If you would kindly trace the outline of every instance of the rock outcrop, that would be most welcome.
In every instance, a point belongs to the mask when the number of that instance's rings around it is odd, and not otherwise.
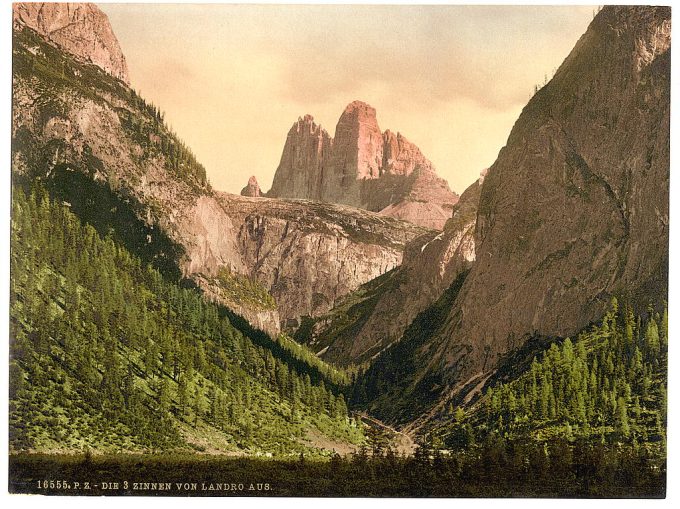
[[[70,54],[80,61],[96,65],[106,72],[129,85],[127,63],[107,17],[97,6],[91,3],[16,3],[13,7],[13,24],[28,26],[42,36],[51,44]]]
[[[255,176],[251,176],[248,181],[247,186],[242,189],[240,193],[241,196],[252,197],[258,197],[262,196],[261,190]]]
[[[528,104],[484,182],[477,225],[478,261],[467,280],[457,308],[464,319],[451,321],[457,339],[463,336],[482,339],[475,346],[476,353],[488,343],[491,352],[486,367],[477,353],[478,368],[491,369],[505,352],[517,346],[530,335],[567,336],[602,316],[611,296],[629,296],[643,309],[650,302],[659,304],[666,296],[668,252],[670,9],[649,7],[604,7],[553,78]]]
[[[234,225],[238,225],[234,232],[247,273],[265,287],[276,300],[283,330],[291,332],[297,329],[303,316],[318,316],[331,310],[341,298],[365,283],[401,265],[405,246],[412,240],[429,231],[411,224],[357,209],[337,205],[302,201],[246,198],[222,193],[216,195],[223,209]]]
[[[315,123],[312,115],[306,115],[293,124],[289,131],[279,165],[274,176],[272,187],[267,196],[276,197],[320,200],[322,179],[325,171],[325,165],[329,162],[332,144],[332,139],[323,128]]]
[[[308,115],[298,120],[289,131],[281,159],[270,190],[266,195],[272,197],[299,198],[348,205],[407,220],[425,227],[441,229],[450,215],[458,196],[450,190],[446,181],[437,176],[434,168],[417,147],[400,134],[388,130],[382,133],[378,124],[375,109],[363,102],[355,101],[347,106],[340,118],[333,138]]]
[[[446,223],[442,231],[428,233],[407,244],[402,264],[394,270],[361,286],[354,292],[341,299],[333,310],[313,320],[307,320],[297,334],[297,339],[307,344],[326,360],[342,365],[363,363],[401,339],[405,330],[417,315],[438,300],[454,280],[470,268],[475,259],[475,247],[474,232],[482,179],[480,178],[463,193],[454,208],[453,215]]]
[[[603,7],[550,82],[530,100],[515,125],[503,149],[483,180],[475,233],[476,259],[448,313],[426,342],[413,352],[415,372],[408,383],[420,383],[418,393],[456,398],[483,385],[484,381],[533,338],[568,337],[601,318],[612,296],[624,297],[643,313],[649,304],[660,306],[667,297],[670,122],[670,7]],[[396,382],[375,405],[387,409],[395,394],[406,394],[410,389]]]

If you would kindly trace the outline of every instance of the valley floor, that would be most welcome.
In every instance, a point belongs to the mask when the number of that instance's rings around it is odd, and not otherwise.
[[[372,458],[360,453],[350,459],[336,456],[329,461],[312,461],[303,456],[289,460],[254,459],[197,455],[109,455],[105,456],[24,454],[10,456],[9,475],[9,491],[15,493],[52,495],[221,496],[448,497],[573,497],[596,498],[664,498],[666,480],[665,465],[652,460],[643,450],[628,448],[571,447],[568,451],[549,450],[544,454],[525,450],[517,443],[502,450],[487,448],[444,457],[419,454],[408,457],[390,455]]]

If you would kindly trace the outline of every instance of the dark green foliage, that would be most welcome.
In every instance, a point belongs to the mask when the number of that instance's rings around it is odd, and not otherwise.
[[[233,272],[227,267],[223,267],[213,281],[220,290],[225,298],[235,302],[242,303],[256,308],[270,310],[276,309],[276,301],[268,291],[255,279]]]
[[[442,381],[428,378],[416,379],[417,367],[417,353],[438,330],[442,325],[465,279],[467,271],[457,277],[436,303],[418,315],[405,332],[401,340],[377,357],[366,371],[359,376],[353,388],[351,403],[360,408],[369,407],[378,418],[389,421],[407,422],[417,417],[438,399]]]
[[[314,461],[301,456],[287,460],[239,459],[200,456],[158,455],[135,456],[121,455],[98,457],[25,455],[11,456],[9,470],[10,492],[51,494],[197,496],[337,496],[372,497],[379,496],[420,497],[509,497],[515,496],[616,498],[661,497],[665,495],[666,473],[664,465],[641,448],[580,443],[569,445],[558,443],[545,445],[534,442],[512,442],[496,439],[473,451],[440,455],[425,448],[412,457],[401,457],[388,450],[382,455],[372,457],[363,452],[347,459],[334,454],[330,461]],[[120,481],[118,489],[102,491],[101,485],[88,491],[81,489],[85,481],[91,482],[95,470],[100,480]],[[173,483],[169,489],[140,485],[135,489],[133,482]],[[56,481],[66,479],[72,484],[70,489],[56,488]],[[38,481],[49,483],[46,490],[38,490]],[[182,485],[193,482],[198,483],[194,489]],[[81,482],[77,491],[72,488],[74,482]],[[225,490],[225,483],[237,485]],[[122,484],[127,479],[127,490]]]
[[[94,227],[101,237],[109,236],[131,253],[140,258],[143,263],[151,263],[164,277],[176,282],[181,281],[181,272],[177,262],[183,256],[184,248],[174,242],[159,228],[148,225],[138,218],[144,209],[133,197],[123,198],[112,190],[108,183],[94,180],[89,176],[66,165],[57,165],[50,173],[49,177],[44,180],[45,187],[54,201],[69,203],[70,210],[83,221]],[[14,176],[15,183],[30,191],[30,182],[19,176]]]
[[[28,195],[15,187],[13,199],[11,271],[11,356],[10,445],[13,450],[80,450],[85,446],[101,450],[142,450],[201,449],[260,451],[285,454],[307,449],[300,440],[310,428],[339,441],[361,441],[361,431],[349,420],[342,395],[332,392],[343,380],[325,377],[323,372],[336,373],[317,359],[314,366],[307,364],[301,352],[279,343],[276,353],[264,346],[262,337],[255,340],[236,329],[218,306],[205,302],[197,291],[179,287],[163,279],[159,272],[143,263],[110,237],[102,238],[91,225],[83,225],[67,206],[52,202],[43,188],[36,188]]]
[[[253,327],[246,319],[224,307],[219,307],[219,313],[228,319],[232,326],[246,336],[256,345],[266,349],[272,353],[274,357],[288,364],[291,368],[304,373],[309,377],[311,383],[316,385],[322,382],[334,392],[346,394],[351,390],[349,374],[350,372],[326,363],[320,359],[307,348],[290,339],[284,333],[275,339],[271,337],[266,333]]]
[[[629,305],[620,310],[616,299],[600,324],[581,333],[573,343],[570,339],[550,345],[529,364],[518,363],[524,372],[507,373],[467,410],[452,404],[438,415],[437,423],[427,425],[414,459],[421,485],[411,487],[410,495],[430,495],[438,492],[438,480],[456,485],[446,493],[467,496],[662,496],[665,489],[665,452],[668,315],[666,308],[660,315],[650,308],[644,317],[635,317]],[[437,381],[410,381],[397,360],[409,363],[421,338],[441,323],[436,312],[451,303],[444,298],[415,321],[404,340],[414,343],[397,344],[380,357],[360,378],[354,389],[354,402],[370,407],[370,401],[382,399],[381,410],[388,419],[400,419],[408,410],[396,395],[386,403],[392,383],[401,389],[400,396],[412,405],[416,395],[428,398],[426,388]],[[391,363],[381,366],[383,358],[391,359]],[[456,297],[453,286],[447,298]],[[538,348],[541,342],[534,342],[530,348]],[[395,373],[394,378],[386,378],[387,373]]]
[[[493,437],[540,443],[548,443],[561,440],[570,443],[581,440],[591,444],[629,444],[635,448],[643,446],[656,457],[665,458],[667,353],[668,335],[666,310],[660,315],[650,308],[645,319],[636,318],[628,305],[621,310],[615,298],[610,310],[600,323],[579,334],[575,342],[568,338],[560,344],[554,343],[539,356],[535,357],[525,372],[514,379],[488,388],[484,395],[466,412],[459,408],[450,407],[448,413],[433,433],[442,438],[446,448],[465,451],[472,442],[481,443]]]

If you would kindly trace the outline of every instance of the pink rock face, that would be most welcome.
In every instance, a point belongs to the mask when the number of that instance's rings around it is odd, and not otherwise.
[[[379,177],[383,156],[383,143],[382,134],[378,125],[376,115],[376,110],[368,104],[358,101],[354,101],[347,106],[340,118],[336,127],[335,138],[335,146],[334,155],[338,158],[335,162],[338,166],[338,170],[342,170],[342,176],[351,179],[370,179]]]
[[[251,176],[248,181],[247,186],[242,189],[240,193],[242,196],[251,197],[261,197],[262,195],[259,185],[255,176]]]
[[[321,199],[325,201],[340,203],[373,210],[362,196],[362,181],[376,179],[380,176],[383,148],[382,134],[378,125],[375,110],[369,105],[359,101],[354,101],[346,107],[337,124],[329,163],[321,183]]]
[[[13,16],[14,24],[19,26],[24,25],[34,30],[52,44],[76,57],[80,61],[93,64],[129,85],[128,69],[125,58],[110,25],[108,18],[98,7],[89,3],[18,3],[13,5]]]
[[[388,128],[383,135],[383,150],[382,173],[407,176],[411,174],[415,168],[428,169],[433,170],[431,162],[425,158],[418,147],[409,141],[400,133],[393,133]]]
[[[306,115],[293,124],[289,131],[279,165],[275,174],[271,190],[267,196],[280,197],[296,197],[320,200],[320,187],[325,165],[330,158],[330,153],[332,145],[332,138],[321,126],[316,124],[311,115]]]
[[[314,122],[310,114],[298,120],[290,130],[272,187],[267,196],[273,197],[300,198],[349,205],[400,218],[428,227],[442,228],[458,198],[449,188],[447,182],[436,175],[433,165],[416,146],[399,133],[388,130],[382,133],[378,124],[375,109],[364,102],[354,101],[346,107],[337,124],[334,138]]]
[[[671,75],[670,35],[671,11],[669,7],[608,5],[601,10],[552,79],[525,105],[496,161],[483,176],[474,235],[476,259],[440,328],[408,360],[418,367],[404,379],[429,381],[430,387],[440,387],[442,397],[457,401],[465,392],[479,390],[487,377],[516,358],[532,338],[574,337],[579,331],[602,318],[612,297],[623,298],[638,312],[644,312],[650,304],[659,309],[667,298],[669,257],[669,215]],[[398,385],[392,392],[386,387],[381,409],[388,413],[395,397],[412,388]],[[371,409],[380,408],[380,403],[372,402]],[[421,265],[435,263],[432,258]]]

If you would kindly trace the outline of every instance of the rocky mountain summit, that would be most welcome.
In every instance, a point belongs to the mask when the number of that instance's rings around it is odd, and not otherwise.
[[[259,197],[263,195],[260,189],[259,185],[255,176],[251,176],[248,181],[248,184],[241,191],[239,195],[249,197]]]
[[[96,65],[106,72],[129,85],[129,80],[127,63],[107,17],[97,6],[91,3],[14,3],[13,8],[13,21],[16,26],[28,26],[42,36],[50,43],[75,57],[82,62]]]
[[[613,295],[625,298],[642,314],[650,304],[659,308],[667,296],[670,132],[670,7],[603,7],[550,82],[534,95],[516,122],[507,143],[484,178],[475,227],[475,260],[461,287],[457,287],[440,323],[421,333],[411,352],[412,371],[393,383],[372,406],[387,419],[409,418],[390,411],[394,401],[409,392],[427,396],[430,402],[453,399],[459,403],[466,393],[472,394],[502,367],[511,368],[513,356],[530,353],[531,345],[549,338],[570,336],[602,317]],[[380,379],[380,361],[375,362],[374,380]]]
[[[458,196],[450,190],[446,181],[437,176],[433,166],[416,146],[399,133],[388,130],[381,133],[374,108],[360,101],[354,101],[346,107],[337,124],[333,139],[309,114],[299,118],[289,131],[278,167],[268,197],[297,198],[343,204],[365,209],[412,222],[426,227],[440,229],[451,215],[452,206],[457,202]]]

